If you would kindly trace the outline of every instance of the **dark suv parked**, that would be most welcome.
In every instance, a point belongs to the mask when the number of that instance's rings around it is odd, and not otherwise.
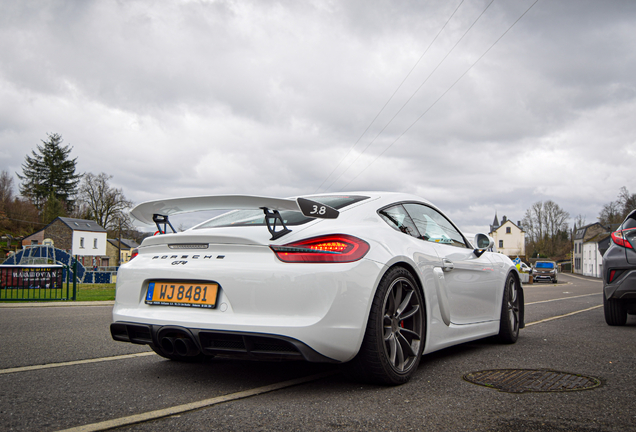
[[[552,261],[537,261],[534,265],[532,270],[532,274],[534,281],[546,280],[554,283],[558,283],[557,277],[558,271],[556,262]]]
[[[636,210],[633,210],[627,217],[618,229],[610,235],[612,239],[610,246],[603,257],[603,299],[605,319],[608,324],[614,326],[626,325],[627,314],[636,314]]]

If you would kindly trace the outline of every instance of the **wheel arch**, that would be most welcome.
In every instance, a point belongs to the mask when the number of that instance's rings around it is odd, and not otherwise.
[[[429,340],[430,325],[429,320],[431,311],[429,310],[430,304],[427,300],[423,282],[420,274],[413,265],[405,261],[397,261],[386,267],[386,268],[379,279],[381,281],[388,272],[397,267],[400,267],[409,272],[414,279],[416,283],[423,301],[424,303],[424,312],[425,330],[424,351],[426,350],[426,346]],[[380,282],[379,282],[374,289],[377,290]]]

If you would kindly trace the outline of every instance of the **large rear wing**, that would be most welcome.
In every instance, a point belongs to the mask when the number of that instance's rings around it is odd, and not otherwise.
[[[283,210],[300,212],[307,217],[327,219],[336,219],[339,214],[338,210],[324,204],[305,198],[300,197],[292,199],[245,195],[218,195],[194,197],[174,198],[144,202],[136,206],[130,213],[132,217],[145,224],[156,224],[159,233],[165,233],[168,226],[175,232],[176,231],[169,221],[169,216],[184,213],[214,210],[262,210],[265,215],[265,219],[273,241],[291,231],[285,225],[279,212]],[[276,230],[279,223],[281,229]]]

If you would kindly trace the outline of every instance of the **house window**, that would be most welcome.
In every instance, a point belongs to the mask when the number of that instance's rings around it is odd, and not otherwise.
[[[31,240],[31,245],[36,245],[38,244],[38,240]]]
[[[93,248],[96,249],[97,249],[97,241],[99,240],[95,239],[94,238],[93,244]]]
[[[503,248],[504,247],[504,243],[503,240],[499,240],[499,248]]]
[[[80,239],[80,248],[84,248],[85,247],[84,244],[84,239],[82,236]]]
[[[511,234],[511,227],[506,227],[506,234]]]

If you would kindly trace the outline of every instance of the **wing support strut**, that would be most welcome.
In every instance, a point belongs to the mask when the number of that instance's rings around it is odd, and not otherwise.
[[[171,228],[173,233],[176,233],[176,231],[170,222],[167,215],[153,214],[153,220],[155,223],[160,234],[165,234],[167,231],[167,225]],[[163,224],[163,228],[162,229],[161,224]]]
[[[261,207],[264,213],[267,226],[268,230],[272,236],[270,240],[275,240],[291,232],[291,230],[287,228],[278,210],[271,211],[266,207]],[[277,224],[278,222],[283,228],[276,232]]]

